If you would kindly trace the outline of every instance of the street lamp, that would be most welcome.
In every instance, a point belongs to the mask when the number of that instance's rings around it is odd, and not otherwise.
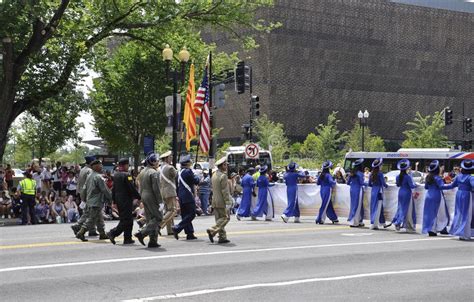
[[[184,46],[178,55],[181,67],[181,71],[179,72],[176,70],[171,70],[171,75],[173,79],[173,107],[172,144],[172,148],[173,166],[176,167],[177,158],[178,140],[178,130],[179,126],[178,123],[177,110],[178,88],[178,76],[181,75],[181,83],[185,83],[185,71],[187,62],[189,61],[190,55],[186,48]],[[173,59],[173,51],[167,43],[162,52],[162,57],[166,64],[166,78],[168,78],[170,71],[171,60]]]
[[[360,126],[362,129],[362,140],[361,138],[362,146],[362,150],[364,153],[364,129],[367,125],[367,121],[369,116],[369,113],[366,109],[363,113],[361,110],[358,113],[358,117],[360,122]]]

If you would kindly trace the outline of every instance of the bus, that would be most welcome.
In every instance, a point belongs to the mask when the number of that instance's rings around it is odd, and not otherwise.
[[[272,159],[271,152],[267,150],[261,149],[259,151],[259,155],[258,159],[247,159],[245,155],[245,146],[238,146],[234,147],[230,147],[226,150],[226,154],[228,165],[228,169],[229,173],[236,172],[237,174],[241,168],[245,170],[251,167],[255,167],[258,165],[262,166],[267,165],[269,170],[273,169],[272,168]]]
[[[382,171],[385,172],[397,170],[397,162],[402,159],[408,159],[411,164],[411,168],[414,169],[417,162],[418,162],[418,171],[425,172],[431,161],[436,159],[440,161],[440,165],[445,167],[445,171],[452,171],[454,166],[459,166],[461,161],[465,159],[474,159],[474,152],[464,152],[448,149],[450,148],[437,148],[427,149],[407,148],[402,148],[395,152],[348,152],[345,157],[344,168],[346,171],[350,170],[352,163],[359,158],[367,159],[364,163],[364,167],[370,167],[373,160],[377,158],[383,158],[383,164]]]

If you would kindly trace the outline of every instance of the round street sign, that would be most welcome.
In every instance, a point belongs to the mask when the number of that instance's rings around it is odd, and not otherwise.
[[[246,158],[255,159],[257,159],[259,156],[259,148],[257,144],[251,143],[246,146],[245,151]]]

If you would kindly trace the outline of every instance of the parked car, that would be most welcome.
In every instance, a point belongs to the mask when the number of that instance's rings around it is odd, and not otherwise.
[[[394,170],[385,174],[385,176],[387,179],[387,184],[396,184],[396,177],[400,174],[400,170]],[[412,171],[411,174],[413,178],[413,180],[417,183],[424,183],[425,175],[424,173],[417,171]]]

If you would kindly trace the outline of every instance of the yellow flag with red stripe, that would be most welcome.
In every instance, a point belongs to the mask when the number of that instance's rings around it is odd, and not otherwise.
[[[194,64],[191,64],[190,70],[189,81],[186,96],[186,101],[183,120],[185,124],[186,128],[186,150],[189,151],[190,149],[190,141],[196,138],[196,117],[194,109],[195,95],[194,69]]]

